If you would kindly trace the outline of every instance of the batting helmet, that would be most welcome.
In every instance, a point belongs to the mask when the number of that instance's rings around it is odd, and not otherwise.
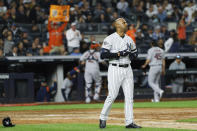
[[[16,125],[12,124],[10,117],[7,117],[3,119],[2,122],[3,126],[6,127],[14,127]]]

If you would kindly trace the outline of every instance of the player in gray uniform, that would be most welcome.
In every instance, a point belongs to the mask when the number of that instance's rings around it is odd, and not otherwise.
[[[67,73],[67,75],[63,82],[63,84],[61,88],[62,95],[65,101],[68,101],[70,99],[68,98],[72,88],[73,84],[73,83],[72,79],[76,77],[76,74],[80,72],[80,66],[76,67],[75,67]]]
[[[86,96],[85,102],[90,104],[91,100],[92,93],[91,88],[94,80],[96,87],[94,91],[95,92],[93,98],[95,101],[99,100],[99,96],[101,88],[101,84],[102,80],[100,74],[99,62],[103,62],[104,61],[100,59],[100,52],[96,51],[98,50],[96,49],[100,47],[100,44],[96,43],[92,43],[90,47],[90,50],[86,51],[80,58],[81,63],[82,65],[85,64],[85,73],[84,75],[86,84],[85,91],[85,98]]]
[[[127,30],[127,22],[122,18],[118,18],[115,22],[115,24],[116,32],[108,36],[104,39],[103,44],[101,50],[101,58],[104,59],[109,59],[108,76],[107,75],[108,83],[108,95],[106,99],[102,110],[100,116],[100,122],[99,127],[101,128],[105,128],[106,126],[106,121],[108,117],[110,109],[118,94],[120,86],[122,86],[125,98],[125,120],[126,128],[142,128],[134,123],[133,118],[133,92],[134,88],[133,73],[132,69],[130,65],[132,59],[137,57],[137,50],[135,44],[131,38],[127,35],[125,33]]]
[[[154,41],[151,42],[152,46],[148,51],[148,55],[146,60],[144,64],[143,66],[142,64],[142,68],[147,68],[145,67],[149,64],[150,67],[148,75],[148,80],[149,86],[153,89],[154,93],[154,100],[153,98],[152,102],[159,102],[161,98],[164,91],[161,89],[160,88],[160,83],[159,85],[161,74],[163,74],[164,76],[165,72],[165,63],[164,50],[159,47],[158,46],[156,42]]]
[[[183,76],[179,75],[178,76],[176,75],[174,80],[172,80],[172,93],[182,93],[183,91],[183,86],[184,80]],[[169,69],[170,70],[184,70],[186,69],[185,62],[184,64],[181,60],[181,56],[179,55],[177,55],[175,60],[174,62],[170,64]]]

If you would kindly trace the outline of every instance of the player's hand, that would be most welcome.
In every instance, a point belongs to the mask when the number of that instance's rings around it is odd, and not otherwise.
[[[126,49],[127,50],[119,51],[120,55],[121,56],[125,56],[129,55],[130,52]]]

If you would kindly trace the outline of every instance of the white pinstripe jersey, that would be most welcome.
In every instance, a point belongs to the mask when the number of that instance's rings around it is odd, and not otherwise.
[[[117,34],[116,32],[112,34],[105,38],[103,42],[102,48],[104,48],[110,51],[110,53],[119,53],[117,52],[122,51],[127,49],[132,52],[133,51],[136,49],[136,46],[134,42],[129,36],[125,34],[125,36],[123,38],[118,35],[120,34]],[[118,59],[111,59],[110,58],[109,63],[124,64],[130,64],[131,62],[129,58],[129,56],[125,56],[127,57],[121,57]]]
[[[153,47],[148,50],[148,54],[147,59],[151,60],[150,61],[149,65],[152,66],[162,65],[162,61],[165,57],[164,54],[165,56],[164,51],[164,50],[158,47]]]

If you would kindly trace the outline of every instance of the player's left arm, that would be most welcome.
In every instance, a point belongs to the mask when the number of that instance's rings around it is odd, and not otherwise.
[[[162,75],[165,75],[165,67],[166,63],[164,58],[162,61]]]
[[[132,39],[131,40],[131,46],[130,44],[131,47],[129,55],[130,60],[133,60],[137,58],[138,56],[138,51],[136,45]]]

